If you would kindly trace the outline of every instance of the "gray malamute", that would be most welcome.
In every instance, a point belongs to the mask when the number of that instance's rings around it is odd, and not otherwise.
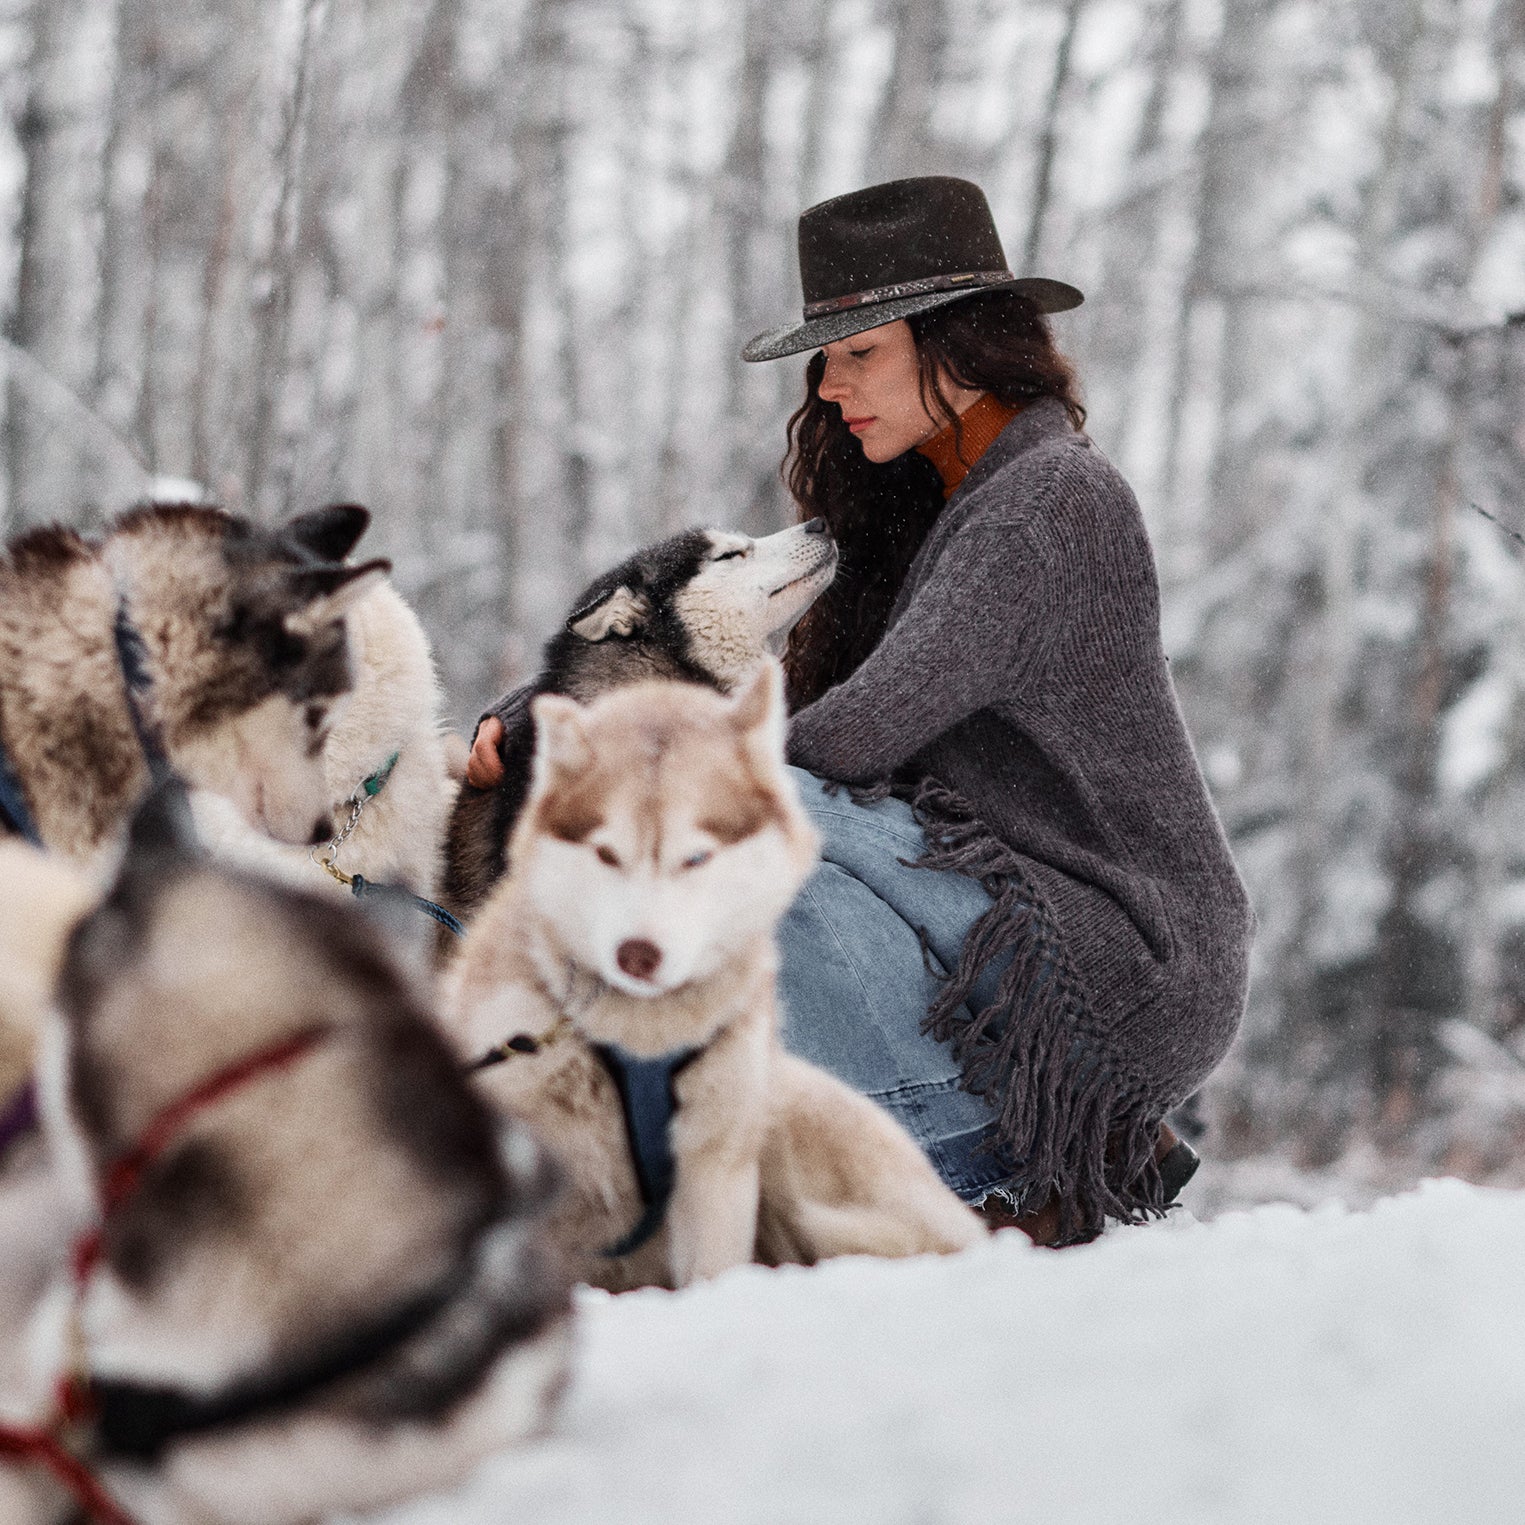
[[[591,583],[545,651],[538,679],[502,699],[487,716],[501,724],[501,739],[486,774],[477,770],[461,788],[447,832],[441,898],[458,917],[473,915],[504,870],[507,841],[528,789],[535,737],[529,702],[539,694],[560,694],[584,702],[614,688],[640,681],[675,679],[728,693],[766,655],[780,656],[790,631],[835,575],[838,553],[822,519],[758,539],[715,529],[686,530],[639,552]]]

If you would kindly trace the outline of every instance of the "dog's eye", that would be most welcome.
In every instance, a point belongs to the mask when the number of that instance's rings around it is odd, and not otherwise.
[[[605,844],[599,844],[595,850],[599,861],[611,867],[620,867],[620,859],[614,850]]]
[[[318,704],[309,704],[305,711],[304,718],[307,728],[312,731],[316,731],[320,729],[326,717],[327,711],[325,706]]]
[[[711,860],[713,853],[708,850],[700,850],[682,861],[681,867],[686,870],[699,868]]]
[[[751,547],[728,550],[718,555],[713,559],[717,562],[733,559],[743,558],[748,555]]]

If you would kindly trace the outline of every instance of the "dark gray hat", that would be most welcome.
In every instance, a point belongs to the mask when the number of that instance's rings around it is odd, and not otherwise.
[[[1079,306],[1084,299],[1081,291],[1064,283],[1037,277],[1017,277],[1009,269],[987,200],[978,185],[953,177],[920,177],[894,181],[838,196],[807,209],[799,219],[799,255],[804,304],[803,321],[757,335],[742,351],[744,361],[765,361],[797,353],[993,288],[1013,290],[1033,301],[1041,313],[1056,313]]]

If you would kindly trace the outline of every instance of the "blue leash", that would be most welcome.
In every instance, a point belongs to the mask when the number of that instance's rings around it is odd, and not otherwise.
[[[349,882],[352,894],[357,898],[371,898],[400,900],[410,904],[458,937],[464,937],[465,930],[461,922],[443,907],[400,886],[374,883],[357,874],[350,877]]]

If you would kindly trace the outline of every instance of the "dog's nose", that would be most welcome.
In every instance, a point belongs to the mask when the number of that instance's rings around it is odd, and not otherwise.
[[[315,822],[309,840],[309,845],[315,846],[323,844],[330,840],[333,834],[332,821],[328,816],[319,816]]]
[[[805,533],[813,535],[824,535],[829,533],[828,527],[824,518],[816,517],[805,523],[802,527]]]
[[[645,939],[629,939],[620,944],[616,953],[616,961],[622,971],[633,978],[644,980],[650,979],[662,962],[662,953],[657,946]]]

